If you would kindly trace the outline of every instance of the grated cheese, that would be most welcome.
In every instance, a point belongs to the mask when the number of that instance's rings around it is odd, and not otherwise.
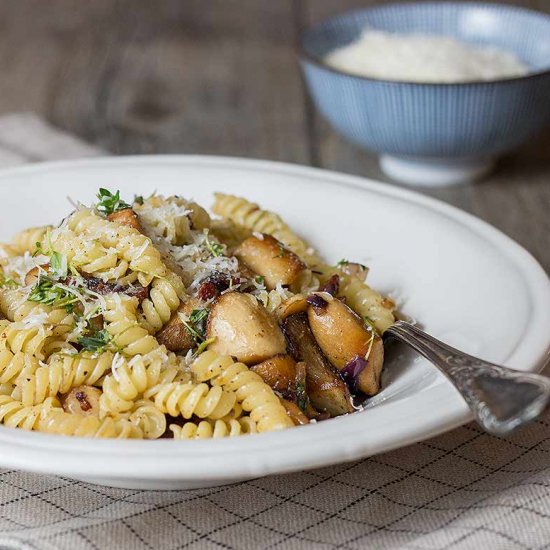
[[[126,362],[124,358],[121,354],[117,352],[114,356],[112,362],[111,367],[111,371],[114,379],[118,382],[120,382],[120,376],[118,371],[125,363]],[[139,356],[134,356],[137,357]]]
[[[324,59],[327,65],[352,74],[385,80],[415,82],[436,83],[466,82],[479,80],[486,81],[522,76],[528,74],[528,67],[513,53],[494,46],[479,46],[460,41],[452,37],[423,34],[396,34],[366,28],[356,41],[330,52]]]

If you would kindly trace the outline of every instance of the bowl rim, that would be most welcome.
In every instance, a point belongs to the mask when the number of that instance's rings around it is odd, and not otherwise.
[[[495,2],[472,2],[450,1],[437,2],[430,0],[404,4],[400,2],[392,2],[388,4],[384,4],[343,11],[325,18],[307,28],[301,30],[298,37],[296,48],[296,52],[301,62],[311,64],[332,73],[365,82],[416,87],[430,87],[441,88],[475,86],[488,86],[501,83],[510,83],[535,79],[550,75],[550,67],[521,76],[486,80],[475,80],[460,82],[426,82],[391,80],[365,76],[344,71],[331,66],[326,63],[320,58],[309,53],[306,49],[304,43],[308,35],[334,20],[346,16],[384,9],[424,5],[425,6],[431,5],[440,7],[459,6],[465,8],[482,7],[492,9],[498,8],[525,13],[550,20],[550,15],[540,11],[513,5],[506,5]]]

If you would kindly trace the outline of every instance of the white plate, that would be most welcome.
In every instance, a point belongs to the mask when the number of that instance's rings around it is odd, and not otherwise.
[[[433,335],[485,359],[532,371],[540,369],[550,346],[550,285],[547,275],[524,249],[485,223],[454,208],[412,192],[363,179],[309,168],[269,162],[220,158],[171,156],[167,157],[128,157],[45,164],[9,170],[0,175],[0,240],[5,240],[21,228],[59,220],[70,211],[66,196],[89,204],[99,186],[120,189],[124,197],[156,191],[166,194],[177,193],[209,205],[216,190],[242,195],[282,214],[290,224],[318,247],[332,262],[345,257],[369,264],[371,285],[385,292],[394,291],[402,300],[402,309]],[[186,488],[203,487],[352,460],[403,446],[455,427],[471,419],[466,406],[445,379],[430,366],[408,354],[392,358],[387,367],[384,390],[360,413],[282,432],[222,440],[179,442],[169,440],[147,441],[98,440],[60,437],[0,428],[0,466],[61,475],[103,484],[131,488]]]

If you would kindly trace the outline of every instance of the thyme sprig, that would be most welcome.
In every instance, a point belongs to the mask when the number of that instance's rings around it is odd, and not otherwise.
[[[73,312],[73,304],[79,301],[78,297],[69,291],[65,286],[58,283],[58,281],[47,275],[40,275],[37,282],[29,294],[28,299],[30,301],[58,307],[63,307],[69,312]]]
[[[81,346],[83,351],[88,351],[96,353],[102,351],[107,347],[111,340],[111,337],[107,330],[104,329],[100,330],[90,330],[88,334],[77,339],[77,343]]]
[[[206,309],[194,309],[187,319],[182,312],[178,314],[182,322],[197,344],[202,344],[206,338],[206,324],[209,311]]]
[[[120,198],[120,191],[118,190],[114,194],[104,188],[100,188],[97,197],[99,201],[96,206],[97,211],[107,216],[115,212],[131,208],[131,206]]]
[[[205,230],[204,233],[205,236],[204,243],[205,248],[208,250],[213,257],[218,257],[224,255],[224,246],[219,243],[213,242],[209,239],[209,235],[208,230]]]

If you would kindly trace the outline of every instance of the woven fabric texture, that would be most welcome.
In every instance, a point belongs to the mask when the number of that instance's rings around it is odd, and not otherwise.
[[[259,479],[235,485],[203,490],[158,492],[115,489],[86,484],[67,479],[0,469],[0,549],[66,550],[131,549],[140,550],[192,548],[241,549],[353,549],[372,548],[386,550],[549,549],[550,545],[550,413],[533,425],[505,439],[486,435],[474,423],[416,445],[361,461],[311,471]],[[0,163],[4,165],[54,158],[95,155],[101,152],[57,131],[30,115],[13,115],[0,119]],[[31,153],[26,146],[27,142],[33,143]]]

